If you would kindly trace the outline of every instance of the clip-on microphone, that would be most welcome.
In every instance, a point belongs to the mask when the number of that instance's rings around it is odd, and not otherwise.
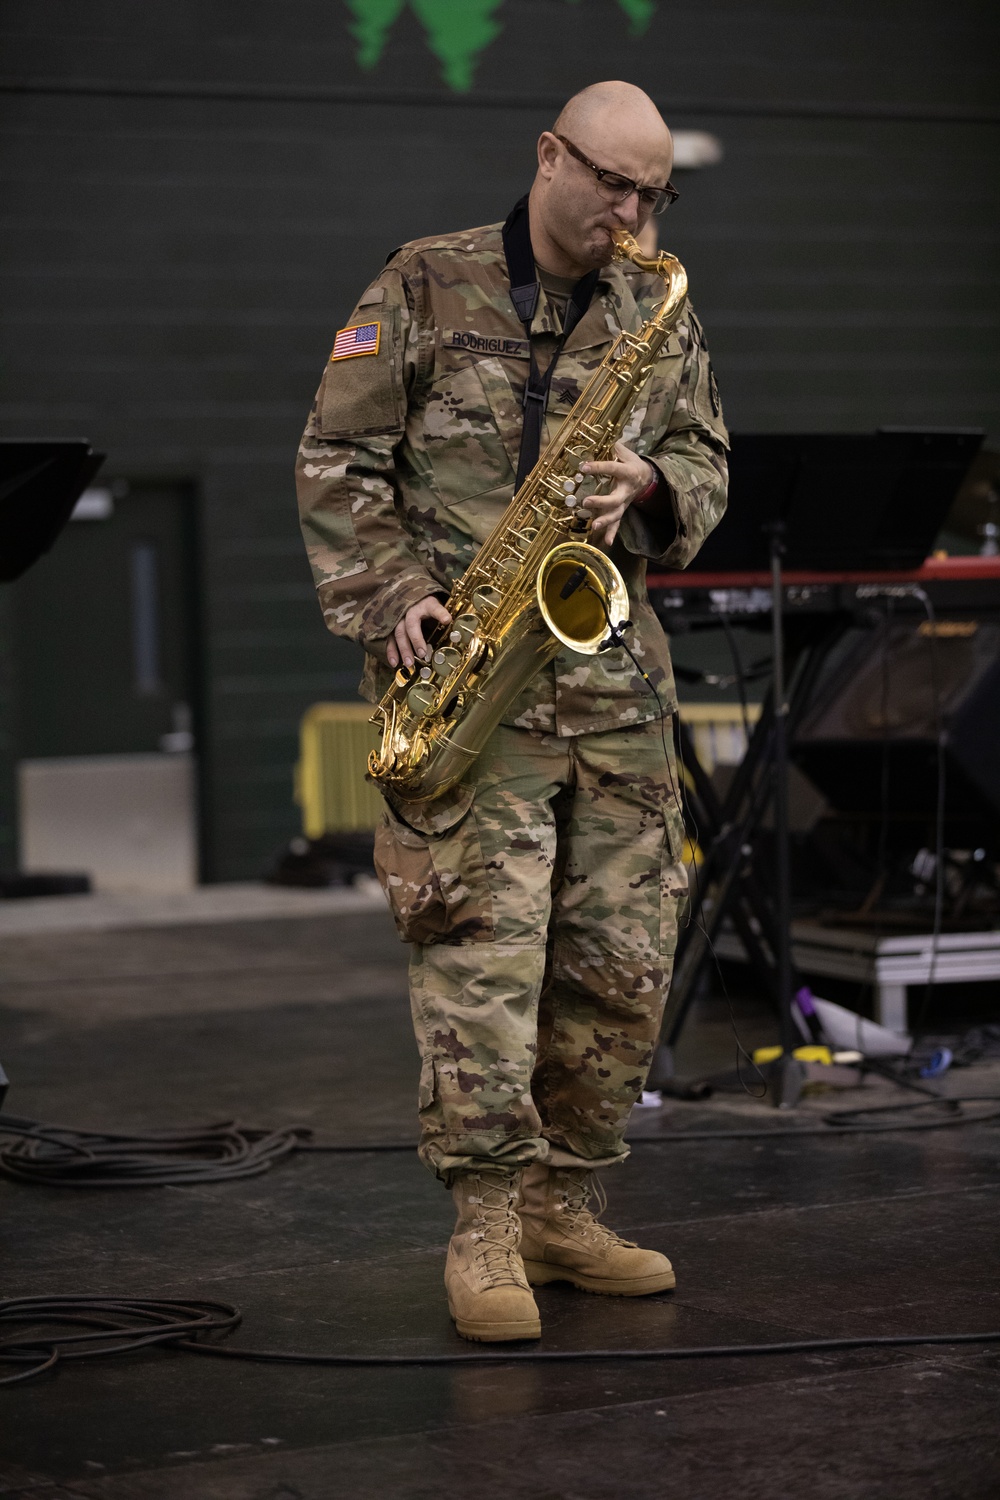
[[[569,577],[560,591],[560,598],[567,601],[582,585],[595,595],[601,605],[608,626],[609,634],[607,638],[598,649],[602,651],[615,646],[628,649],[623,637],[623,631],[632,627],[632,622],[627,619],[616,625],[612,622],[604,601],[599,592],[586,582],[587,574],[587,566],[579,566]]]
[[[587,567],[583,565],[577,568],[569,577],[560,591],[560,598],[567,601],[580,587],[585,581],[587,574]]]

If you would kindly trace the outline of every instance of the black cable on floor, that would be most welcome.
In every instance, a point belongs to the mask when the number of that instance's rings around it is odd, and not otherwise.
[[[227,1121],[198,1128],[129,1133],[78,1130],[0,1114],[0,1136],[13,1135],[15,1142],[0,1149],[0,1173],[19,1181],[77,1188],[149,1186],[222,1181],[259,1175],[298,1149],[311,1132],[303,1126],[272,1130],[258,1129]]]
[[[0,1114],[0,1136],[14,1136],[14,1143],[0,1148],[0,1173],[20,1182],[70,1188],[133,1187],[197,1184],[257,1176],[294,1153],[358,1154],[414,1152],[416,1142],[327,1143],[312,1141],[309,1127],[295,1126],[270,1130],[245,1126],[231,1121],[193,1129],[129,1133],[78,1130]],[[857,1108],[827,1113],[818,1126],[688,1130],[630,1137],[628,1145],[721,1140],[782,1140],[977,1125],[1000,1119],[1000,1096],[969,1095],[950,1098],[938,1096],[895,1105]],[[962,1107],[968,1104],[990,1104],[996,1107],[969,1113]],[[878,1115],[880,1119],[866,1123],[862,1117]]]
[[[67,1360],[100,1357],[129,1352],[157,1343],[175,1344],[187,1337],[190,1341],[206,1333],[225,1334],[243,1321],[238,1310],[222,1302],[86,1296],[38,1296],[0,1300],[0,1323],[28,1324],[32,1331],[28,1336],[0,1336],[0,1363],[19,1363],[27,1366],[17,1374],[0,1379],[0,1385],[10,1385],[38,1376]],[[87,1331],[49,1335],[34,1331],[46,1323]]]
[[[953,1113],[903,1121],[888,1120],[871,1123],[840,1123],[861,1115],[892,1114],[926,1109],[936,1104],[948,1106],[979,1102],[1000,1103],[995,1095],[976,1095],[950,1099],[923,1100],[897,1105],[864,1107],[832,1113],[822,1117],[825,1123],[819,1126],[779,1127],[750,1130],[732,1130],[679,1131],[673,1134],[646,1134],[628,1138],[628,1144],[633,1147],[644,1143],[670,1143],[691,1140],[775,1139],[786,1140],[804,1137],[833,1137],[913,1130],[926,1130],[986,1123],[1000,1118],[1000,1108],[967,1115],[957,1108]]]
[[[437,1354],[363,1355],[238,1348],[202,1340],[232,1332],[242,1321],[242,1314],[230,1304],[213,1301],[90,1296],[17,1297],[0,1302],[0,1322],[25,1326],[28,1332],[0,1337],[0,1362],[24,1365],[18,1373],[0,1379],[0,1386],[19,1383],[51,1371],[66,1360],[112,1356],[159,1344],[197,1354],[258,1362],[346,1367],[410,1367],[524,1363],[620,1362],[797,1354],[874,1347],[906,1347],[1000,1342],[1000,1332],[821,1338],[776,1343],[654,1348],[562,1350],[530,1349]],[[46,1323],[85,1331],[45,1333],[38,1330]]]

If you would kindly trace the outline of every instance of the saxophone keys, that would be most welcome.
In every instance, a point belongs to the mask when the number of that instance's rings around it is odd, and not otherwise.
[[[419,683],[410,689],[406,700],[409,711],[416,717],[424,717],[432,710],[436,697],[436,690],[428,684]]]
[[[490,585],[486,585],[476,588],[473,598],[473,605],[480,614],[488,614],[499,606],[502,601],[502,597],[499,590]]]
[[[449,636],[449,640],[453,645],[461,647],[467,645],[476,634],[478,627],[478,620],[474,614],[464,614],[457,617],[453,622]]]

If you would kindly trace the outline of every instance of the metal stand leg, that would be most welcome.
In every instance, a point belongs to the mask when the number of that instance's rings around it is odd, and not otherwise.
[[[675,1046],[695,994],[702,966],[708,959],[745,861],[742,851],[766,804],[766,760],[769,749],[771,714],[768,700],[733,784],[714,820],[709,807],[704,808],[705,819],[699,818],[701,838],[707,843],[705,863],[694,874],[689,918],[678,945],[670,993],[662,1024],[662,1037],[666,1046]],[[689,755],[695,760],[692,749],[684,749],[685,762]],[[711,910],[707,899],[711,891]]]
[[[891,1031],[902,1034],[907,1033],[907,988],[906,984],[890,983],[877,983],[875,991],[875,1018],[878,1023]]]
[[[804,1070],[793,1054],[798,1039],[792,1008],[791,914],[787,736],[788,706],[785,686],[782,565],[784,550],[784,526],[775,522],[771,529],[773,686],[775,715],[772,765],[775,836],[775,952],[778,988],[778,1010],[782,1055],[776,1066],[773,1081],[773,1101],[780,1110],[794,1107],[800,1097]]]
[[[801,1086],[802,1069],[790,1054],[800,1039],[789,1007],[798,981],[791,961],[787,861],[787,740],[805,709],[813,686],[830,649],[845,629],[841,622],[810,643],[799,643],[794,672],[794,690],[786,691],[780,560],[777,585],[778,615],[773,626],[780,643],[776,651],[782,691],[773,682],[731,786],[721,801],[701,766],[684,725],[679,726],[681,755],[694,783],[693,804],[705,861],[693,876],[689,919],[680,936],[672,981],[661,1027],[661,1040],[650,1076],[652,1088],[673,1075],[672,1057],[724,919],[728,916],[782,1018],[781,1041],[789,1062],[787,1086],[777,1091],[776,1102],[789,1108]],[[753,866],[751,841],[779,786],[785,798],[785,839],[777,839],[786,859],[784,923],[780,920],[777,893]],[[776,706],[783,706],[781,751],[776,747]],[[777,963],[782,929],[786,948],[784,976]],[[783,767],[779,776],[775,768],[779,754]]]

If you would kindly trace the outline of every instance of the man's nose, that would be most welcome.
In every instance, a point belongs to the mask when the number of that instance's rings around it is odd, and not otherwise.
[[[638,227],[640,212],[640,201],[638,191],[634,189],[627,197],[615,205],[615,214],[624,228],[631,232]]]

